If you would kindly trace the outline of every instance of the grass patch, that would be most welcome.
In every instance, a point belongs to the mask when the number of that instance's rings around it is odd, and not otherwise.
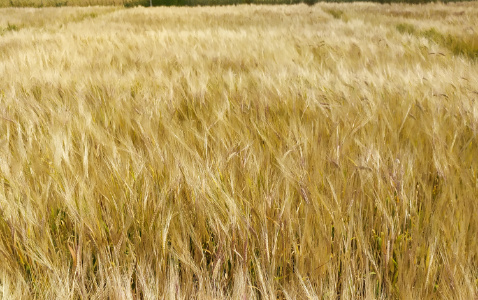
[[[15,32],[20,30],[20,26],[15,24],[7,23],[7,27],[3,28],[5,29],[0,29],[0,35],[2,35],[8,32]]]
[[[478,35],[474,34],[473,35],[461,36],[449,34],[445,34],[440,32],[436,29],[432,28],[425,30],[418,30],[414,25],[406,23],[400,23],[395,26],[395,29],[402,34],[408,34],[413,35],[419,37],[424,37],[433,42],[451,51],[455,55],[461,55],[466,57],[470,59],[478,59]]]
[[[457,36],[449,34],[444,34],[438,31],[434,28],[432,28],[421,32],[420,35],[450,50],[453,54],[458,55],[462,55],[471,59],[478,59],[478,37],[476,34],[464,37]]]
[[[408,33],[406,34],[411,34],[411,35],[415,34],[417,30],[416,29],[412,24],[404,23],[399,23],[401,24],[397,24],[395,28],[396,28],[396,30],[403,34]]]
[[[9,22],[5,30],[8,31],[19,31],[20,29],[20,27],[14,24],[11,24]]]
[[[326,9],[328,10],[324,10],[329,14],[331,15],[336,19],[340,19],[342,17],[343,13],[343,11],[335,9]]]
[[[343,11],[339,9],[330,8],[328,9],[323,10],[330,15],[335,19],[341,19],[345,21],[348,21],[348,17],[347,16]]]
[[[55,7],[59,7],[68,6],[68,1],[58,1],[60,2],[55,2],[54,5]]]

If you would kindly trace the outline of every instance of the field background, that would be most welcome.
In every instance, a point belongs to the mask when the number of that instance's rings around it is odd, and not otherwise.
[[[234,7],[182,8],[130,8],[117,7],[0,8],[0,297],[8,299],[214,299],[359,299],[391,298],[410,299],[478,299],[478,65],[478,3],[472,2],[455,4],[381,5],[368,3],[277,6],[242,5]]]

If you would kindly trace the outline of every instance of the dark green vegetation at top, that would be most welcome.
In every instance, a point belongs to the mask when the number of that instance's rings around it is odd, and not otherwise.
[[[334,0],[330,1],[306,0],[113,0],[109,1],[99,0],[93,0],[85,1],[79,4],[72,0],[8,0],[4,3],[0,3],[0,7],[50,7],[73,6],[84,6],[107,5],[122,5],[126,7],[143,6],[199,6],[205,6],[247,4],[292,4],[305,3],[309,5],[313,5],[319,2],[340,2],[345,3],[358,2],[362,2],[364,1],[348,0]],[[388,3],[406,3],[417,4],[435,2],[441,2],[445,3],[454,2],[462,2],[464,1],[450,0],[439,1],[433,0],[371,0],[367,2]]]
[[[224,5],[247,4],[292,4],[305,3],[309,5],[313,5],[319,2],[336,2],[341,3],[361,2],[365,1],[347,0],[321,1],[315,0],[152,0],[152,6],[185,6],[208,5]],[[410,3],[417,4],[424,3],[439,2],[434,0],[372,0],[368,2],[389,3]],[[139,0],[135,3],[130,3],[125,6],[133,6],[138,5],[147,6],[151,5],[150,0]],[[445,3],[450,2],[460,2],[455,0],[440,1]]]

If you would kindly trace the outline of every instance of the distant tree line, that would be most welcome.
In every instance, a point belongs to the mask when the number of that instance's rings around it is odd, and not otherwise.
[[[203,6],[212,5],[227,5],[250,4],[292,4],[305,3],[309,5],[313,5],[319,2],[335,2],[340,3],[355,2],[359,2],[364,0],[327,0],[323,1],[315,0],[139,0],[125,3],[125,6],[135,6],[139,5],[144,6],[148,6],[152,3],[153,6],[192,6],[205,5]],[[385,4],[390,3],[405,3],[418,4],[434,2],[441,2],[445,3],[450,2],[462,2],[459,0],[446,0],[442,1],[430,0],[366,0],[370,2],[376,2]]]
[[[305,3],[309,5],[313,5],[321,1],[328,2],[354,2],[365,1],[363,0],[288,0],[83,0],[79,2],[74,0],[0,0],[0,7],[32,7],[57,6],[108,5],[124,5],[125,7],[144,6],[208,6],[227,5],[250,4],[292,4]],[[383,3],[408,3],[417,4],[433,2],[458,2],[463,0],[388,0],[365,0],[368,1]],[[472,0],[464,0],[465,1],[474,1]]]

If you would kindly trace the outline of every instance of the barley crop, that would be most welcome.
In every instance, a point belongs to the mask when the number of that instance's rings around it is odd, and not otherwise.
[[[0,297],[7,299],[474,299],[478,297],[478,35],[478,3],[471,2],[458,4],[396,5],[322,3],[315,5],[163,8],[83,7],[0,9]]]

